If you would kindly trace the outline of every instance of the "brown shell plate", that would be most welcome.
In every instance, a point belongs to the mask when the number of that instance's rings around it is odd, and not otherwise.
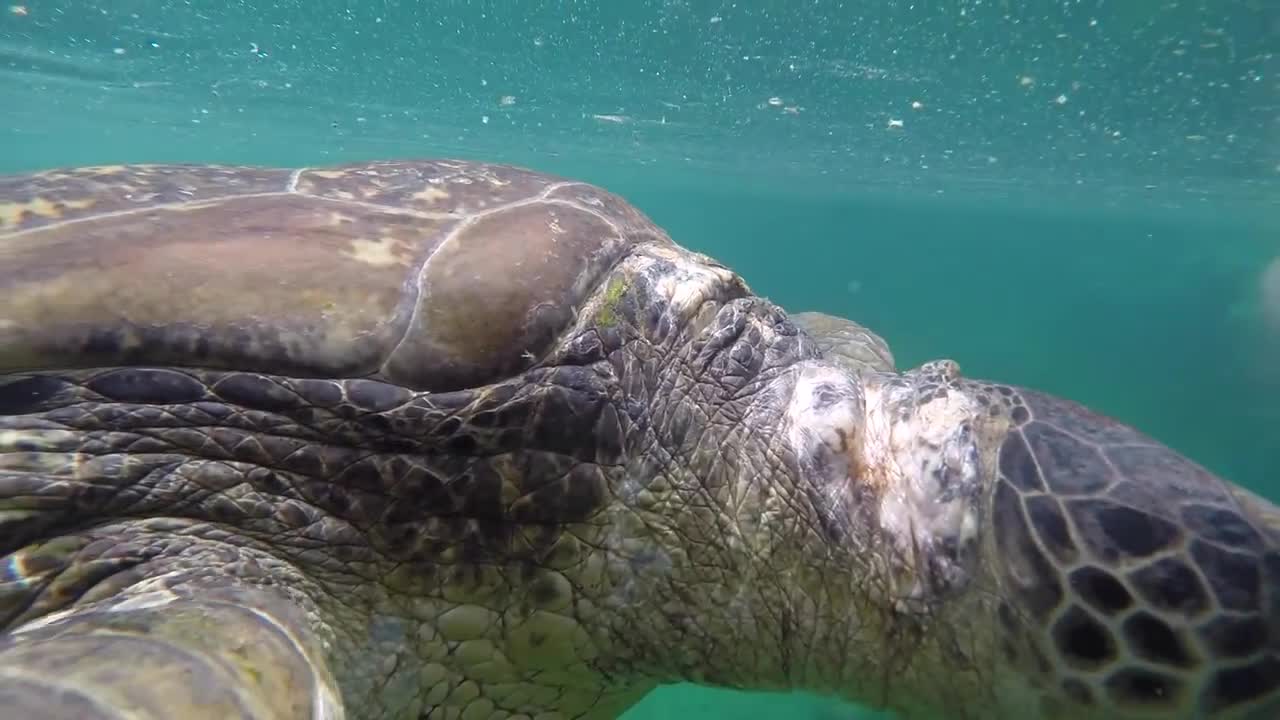
[[[610,267],[639,242],[671,243],[666,234],[626,201],[597,187],[509,166],[450,160],[423,160],[302,169],[213,166],[149,165],[74,168],[0,178],[0,373],[39,369],[140,364],[211,367],[301,376],[375,377],[416,389],[445,390],[476,386],[516,373],[548,350]]]

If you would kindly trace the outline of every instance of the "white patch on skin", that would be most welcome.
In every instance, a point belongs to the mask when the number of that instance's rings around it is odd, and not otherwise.
[[[655,280],[654,289],[661,297],[668,298],[672,310],[680,317],[692,317],[704,302],[714,297],[717,289],[735,284],[735,274],[730,270],[701,262],[698,258],[678,249],[654,245],[644,254],[636,254],[629,262],[638,274],[643,273],[659,259],[668,262],[674,267],[672,272],[656,273],[651,275]]]
[[[795,387],[787,411],[787,426],[791,446],[811,457],[816,450],[821,453],[821,460],[833,477],[848,477],[853,471],[851,460],[860,452],[865,400],[860,387],[844,369],[825,364],[803,364],[798,368]],[[830,510],[844,507],[851,488],[851,482],[825,482],[820,486]]]
[[[400,253],[400,241],[393,237],[385,237],[375,240],[359,238],[350,241],[350,249],[343,252],[344,255],[358,262],[377,267],[386,267],[394,265],[402,265],[406,266],[410,264],[410,257]]]
[[[8,631],[10,635],[16,635],[35,630],[55,624],[72,616],[81,610],[78,608],[71,608],[54,612],[31,620]]]
[[[108,601],[94,608],[106,612],[117,612],[166,606],[181,598],[166,589],[158,589],[133,595],[121,601]],[[16,635],[56,624],[83,611],[81,607],[71,607],[36,618],[10,630],[9,633]],[[135,585],[134,588],[140,588],[144,585],[163,585],[163,580],[168,576],[177,574],[181,571],[175,571]]]
[[[859,386],[850,381],[850,375],[841,369],[827,365],[808,364],[799,368],[795,386],[788,412],[791,422],[791,438],[794,443],[805,433],[815,436],[828,447],[839,452],[848,452],[857,432],[863,423],[864,399]]]
[[[344,708],[339,699],[335,689],[323,683],[317,683],[316,691],[313,700],[314,709],[312,716],[313,720],[344,720],[346,716]]]
[[[922,583],[940,579],[944,586],[963,580],[964,568],[956,564],[955,558],[942,556],[942,543],[960,549],[976,540],[980,525],[973,490],[980,481],[977,450],[971,424],[981,409],[969,395],[952,391],[940,395],[920,405],[914,397],[916,387],[872,383],[866,391],[866,425],[862,446],[862,463],[881,484],[879,515],[881,528],[894,538],[903,560],[911,565],[907,568],[892,568],[900,578],[904,569],[916,578],[914,586],[906,589],[910,597],[929,593]],[[903,406],[913,409],[904,419],[897,410]]]

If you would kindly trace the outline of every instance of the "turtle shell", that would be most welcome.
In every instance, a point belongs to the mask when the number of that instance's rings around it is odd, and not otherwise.
[[[547,353],[607,271],[638,243],[671,243],[670,239],[634,206],[597,187],[510,166],[451,160],[423,160],[298,169],[195,165],[141,165],[63,169],[0,179],[0,372],[122,365],[197,366],[300,376],[376,378],[417,390],[440,391],[471,387],[509,377]]]

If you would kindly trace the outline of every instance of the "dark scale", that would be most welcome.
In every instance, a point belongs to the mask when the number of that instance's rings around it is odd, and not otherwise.
[[[1191,546],[1191,554],[1218,601],[1224,608],[1240,611],[1260,611],[1263,591],[1259,563],[1255,556],[1224,550],[1214,545],[1197,540]]]
[[[1211,608],[1211,601],[1197,573],[1183,561],[1175,557],[1166,557],[1131,572],[1129,577],[1131,585],[1142,599],[1156,609],[1181,613],[1188,616],[1195,616]]]
[[[1036,461],[1028,449],[1026,440],[1020,432],[1010,432],[1000,447],[1000,474],[1022,492],[1043,491],[1044,485]]]
[[[152,368],[124,368],[104,372],[88,379],[85,384],[88,389],[113,402],[166,405],[191,403],[205,398],[207,390],[205,385],[188,374],[173,370]]]
[[[1122,559],[1144,559],[1173,546],[1181,536],[1181,531],[1174,524],[1150,513],[1127,506],[1096,500],[1071,500],[1066,504],[1075,524],[1081,531],[1095,557],[1110,562],[1116,562]]]
[[[1070,588],[1089,604],[1092,609],[1104,615],[1114,615],[1127,609],[1133,605],[1134,600],[1132,595],[1119,579],[1104,569],[1088,566],[1073,570],[1069,577]]]
[[[244,408],[250,408],[272,412],[281,412],[311,405],[278,379],[253,373],[230,373],[218,379],[211,387],[212,394],[225,402]]]
[[[1280,688],[1280,658],[1273,654],[1254,662],[1243,666],[1224,668],[1213,675],[1205,693],[1205,704],[1208,710],[1218,710],[1236,705],[1253,701]]]
[[[1066,519],[1057,500],[1050,496],[1041,495],[1026,497],[1024,501],[1029,519],[1043,546],[1054,555],[1057,561],[1065,565],[1073,564],[1079,554]]]
[[[1202,539],[1217,543],[1225,547],[1259,552],[1263,547],[1262,537],[1236,512],[1223,508],[1205,505],[1191,504],[1184,507],[1181,514],[1184,523],[1194,532],[1198,533]]]
[[[1019,496],[1007,482],[999,482],[995,494],[992,523],[996,530],[996,542],[1004,558],[1002,566],[1007,586],[1022,605],[1023,610],[1039,621],[1045,621],[1063,599],[1063,589],[1058,572],[1039,550],[1022,508]]]
[[[1180,631],[1176,631],[1165,621],[1146,611],[1139,611],[1124,619],[1122,630],[1131,652],[1138,657],[1152,663],[1184,669],[1194,668],[1196,660],[1189,649]]]
[[[1262,650],[1270,643],[1275,641],[1270,638],[1267,624],[1258,616],[1222,616],[1214,619],[1200,626],[1199,633],[1204,643],[1212,653],[1227,658],[1244,658],[1249,657]]]
[[[1095,495],[1113,483],[1113,472],[1096,449],[1053,427],[1039,422],[1033,422],[1022,429],[1030,450],[1035,457],[1051,490],[1057,493],[1071,495]]]
[[[0,416],[11,415],[22,415],[50,409],[56,406],[57,400],[66,391],[74,387],[73,383],[53,375],[0,377]]]
[[[1104,625],[1082,608],[1072,606],[1065,611],[1052,626],[1051,634],[1059,652],[1070,665],[1079,669],[1092,670],[1108,665],[1116,660],[1118,651],[1116,640]]]
[[[410,401],[414,395],[411,391],[392,384],[378,381],[357,379],[346,381],[344,387],[346,400],[359,410],[372,413],[385,412],[404,405]]]

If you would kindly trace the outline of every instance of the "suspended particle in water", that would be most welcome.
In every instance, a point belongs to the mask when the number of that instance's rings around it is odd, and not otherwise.
[[[911,108],[918,111],[924,109],[924,104],[918,100],[914,100],[911,104]]]
[[[1059,105],[1065,105],[1068,101],[1068,96],[1065,94],[1061,94],[1055,98],[1054,102]]]
[[[511,95],[505,95],[500,98],[499,104],[503,106],[510,106],[515,104],[516,100],[515,96]]]
[[[904,129],[904,121],[901,119],[896,119],[890,118],[887,123],[887,129],[894,130],[899,130]]]
[[[29,15],[29,9],[24,5],[13,5],[9,7],[10,13],[16,16],[23,17]]]
[[[127,51],[121,47],[117,47],[112,50],[113,54],[118,55],[124,55]]]
[[[709,19],[710,24],[717,24],[723,21],[720,16],[713,16]]]
[[[775,107],[779,107],[783,105],[783,100],[779,97],[770,97],[767,101],[768,105]]]
[[[1019,77],[1019,85],[1025,88],[1029,88],[1035,85],[1036,81],[1035,78],[1029,75],[1023,75]]]
[[[482,124],[488,124],[490,119],[488,115],[482,115],[481,120]]]

